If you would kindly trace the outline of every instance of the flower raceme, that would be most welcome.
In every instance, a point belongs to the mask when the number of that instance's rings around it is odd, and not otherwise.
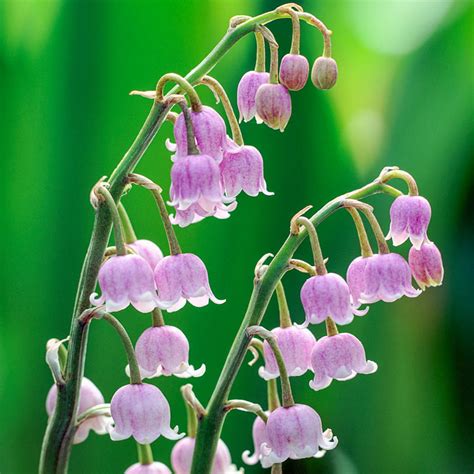
[[[244,451],[242,455],[243,461],[248,465],[254,465],[258,463],[262,458],[262,452],[261,448],[264,443],[268,445],[268,440],[266,432],[266,425],[264,421],[257,415],[253,424],[252,431],[252,435],[254,447],[254,454],[250,455],[250,451],[248,450]],[[266,412],[267,416],[269,415],[269,412]]]
[[[419,249],[412,247],[409,252],[409,263],[413,276],[421,289],[424,290],[428,287],[438,286],[442,284],[444,272],[441,253],[434,243],[427,241],[421,245]]]
[[[80,415],[90,408],[104,403],[104,398],[102,394],[95,384],[87,378],[83,377],[80,389],[78,415]],[[100,415],[85,420],[78,426],[74,435],[74,444],[78,444],[86,440],[91,429],[98,434],[103,434],[107,433],[110,422],[110,417]],[[53,385],[48,393],[46,401],[46,409],[49,416],[51,416],[55,409],[57,400],[57,386]]]
[[[143,464],[137,463],[129,467],[125,472],[125,474],[172,474],[171,470],[164,464],[159,462],[154,462],[150,464]]]
[[[240,115],[240,121],[248,122],[255,117],[258,124],[261,123],[261,119],[256,114],[256,97],[257,91],[261,85],[269,83],[269,73],[265,72],[249,71],[243,75],[238,85],[237,92],[237,102]]]
[[[316,390],[320,390],[330,385],[333,379],[344,381],[355,377],[358,373],[363,374],[369,374],[374,373],[377,369],[377,364],[371,361],[366,360],[364,348],[359,340],[353,335],[346,333],[343,333],[331,336],[324,336],[315,343],[311,357],[311,361],[312,369],[315,374],[314,380],[310,382],[310,387]]]

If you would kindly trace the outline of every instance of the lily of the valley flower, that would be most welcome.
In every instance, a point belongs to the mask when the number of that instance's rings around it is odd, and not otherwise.
[[[309,73],[309,63],[305,56],[298,54],[286,54],[282,59],[280,65],[280,71],[279,75],[280,81],[287,89],[294,91],[301,90],[305,85],[308,79]]]
[[[261,85],[269,83],[269,73],[263,72],[249,71],[242,77],[238,85],[237,92],[237,102],[240,115],[240,122],[242,119],[246,122],[250,121],[255,116],[257,123],[262,121],[256,115],[256,97],[257,91]]]
[[[163,254],[161,250],[154,242],[147,240],[143,239],[139,239],[134,242],[127,245],[135,252],[140,256],[145,259],[153,270],[156,266],[159,261],[163,258]]]
[[[281,84],[264,84],[257,89],[256,100],[256,116],[268,126],[273,129],[278,129],[283,132],[291,116],[292,109],[291,102],[291,98],[287,88]]]
[[[419,249],[412,247],[409,253],[409,264],[414,278],[422,290],[424,290],[428,287],[432,287],[441,285],[443,280],[444,271],[441,253],[434,243],[429,241],[423,243]]]
[[[172,474],[171,470],[164,464],[159,462],[154,462],[150,464],[143,464],[137,463],[129,467],[125,472],[125,474]]]

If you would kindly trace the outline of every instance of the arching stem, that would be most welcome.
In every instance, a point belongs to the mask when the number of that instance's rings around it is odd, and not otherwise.
[[[369,257],[373,255],[372,249],[370,245],[365,227],[361,218],[358,211],[353,207],[345,207],[350,214],[354,222],[357,232],[360,245],[361,253],[362,257]]]
[[[265,61],[265,40],[261,32],[255,31],[256,49],[256,55],[255,72],[265,72],[266,68]]]
[[[284,288],[281,279],[277,284],[275,291],[277,297],[279,310],[279,314],[280,326],[282,328],[287,328],[292,326],[292,323],[289,310]]]
[[[306,228],[310,241],[317,275],[323,275],[327,273],[327,272],[320,244],[318,235],[315,227],[310,220],[305,217],[297,217],[296,224],[298,225],[302,225]]]
[[[169,82],[173,82],[177,83],[182,90],[188,95],[191,105],[191,107],[194,112],[198,112],[202,110],[202,104],[199,96],[190,82],[185,78],[177,74],[173,73],[168,73],[161,77],[157,84],[156,89],[156,102],[163,102],[164,98],[163,92],[165,85]]]
[[[362,208],[362,211],[368,220],[373,232],[376,239],[380,255],[381,254],[386,254],[390,252],[382,230],[379,223],[374,214],[370,209],[366,208]]]
[[[136,235],[133,228],[131,221],[122,202],[119,202],[117,207],[119,213],[125,240],[126,244],[130,244],[136,241],[137,239]]]

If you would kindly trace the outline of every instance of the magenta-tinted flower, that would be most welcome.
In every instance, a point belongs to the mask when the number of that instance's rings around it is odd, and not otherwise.
[[[225,123],[221,116],[213,109],[207,106],[203,106],[201,111],[197,112],[191,111],[190,112],[196,143],[202,155],[208,155],[219,162],[222,158],[226,137],[226,128]],[[176,158],[178,159],[188,155],[187,138],[186,125],[183,114],[180,113],[174,126],[174,133],[176,144]]]
[[[177,440],[185,435],[176,433],[179,428],[171,429],[170,424],[170,408],[168,402],[160,390],[155,386],[148,384],[130,384],[124,386],[117,390],[112,398],[110,407],[112,416],[115,426],[110,432],[111,439],[115,441],[129,438],[131,435],[139,444],[151,444],[161,435],[170,440]]]
[[[191,471],[192,461],[195,443],[195,438],[185,437],[174,445],[171,455],[171,462],[175,474],[189,474]],[[236,474],[240,472],[232,463],[231,456],[228,448],[224,442],[219,438],[211,474]]]
[[[145,239],[141,239],[127,245],[135,252],[140,256],[145,259],[153,270],[158,262],[163,258],[163,254],[161,250],[154,242]]]
[[[171,470],[164,464],[160,462],[154,462],[150,464],[142,464],[138,463],[134,464],[128,468],[125,472],[125,474],[172,474]]]
[[[179,329],[173,326],[164,325],[159,327],[152,327],[145,330],[139,338],[136,344],[135,351],[140,370],[143,377],[156,377],[162,375],[175,375],[182,378],[193,377],[199,377],[203,375],[205,371],[204,363],[199,369],[195,370],[193,366],[189,364],[189,343],[183,332]]]
[[[249,71],[242,77],[238,85],[237,92],[237,102],[240,115],[240,121],[243,119],[246,123],[256,116],[256,95],[257,91],[260,86],[269,82],[269,73],[263,72]]]
[[[248,465],[255,465],[260,461],[262,457],[262,453],[261,448],[264,443],[268,445],[268,439],[266,433],[266,425],[264,421],[257,415],[253,424],[252,431],[252,435],[254,447],[254,454],[250,455],[250,451],[248,450],[244,451],[242,455],[243,461]],[[270,412],[266,412],[267,416]]]
[[[333,438],[331,430],[326,430],[323,434],[321,419],[315,410],[308,406],[299,404],[289,407],[281,407],[270,413],[266,426],[268,442],[262,445],[263,456],[261,462],[263,467],[267,468],[277,463],[281,463],[289,459],[299,459],[322,456],[319,447],[328,450],[335,448],[338,441],[336,437]]]
[[[309,74],[309,63],[305,56],[297,54],[286,54],[282,59],[280,65],[280,71],[279,75],[281,83],[290,90],[297,91],[302,89],[306,84]]]
[[[291,104],[291,98],[287,88],[280,84],[264,84],[257,89],[256,100],[256,119],[262,121],[268,126],[273,129],[278,129],[283,132],[290,118],[292,109]]]
[[[223,203],[218,203],[205,210],[200,204],[193,204],[185,210],[176,209],[175,215],[170,215],[170,220],[174,225],[178,225],[181,227],[185,227],[191,224],[199,222],[207,217],[214,217],[218,219],[226,219],[230,216],[230,212],[234,211],[237,206],[237,202],[235,201],[227,205]]]
[[[294,326],[284,328],[277,327],[271,331],[276,338],[279,347],[283,357],[287,371],[289,376],[299,376],[304,374],[311,366],[311,354],[316,340],[312,333],[307,329]],[[264,343],[264,352],[265,366],[259,368],[259,374],[263,379],[268,380],[278,377],[280,373],[275,357],[271,348],[266,340]]]
[[[379,301],[392,302],[404,296],[415,297],[420,294],[420,290],[416,290],[412,285],[411,280],[411,271],[409,265],[401,255],[393,253],[387,254],[378,254],[365,258],[359,257],[352,262],[348,269],[347,275],[347,279],[354,303],[359,304],[363,303],[370,304]]]
[[[263,160],[259,151],[254,146],[239,146],[234,142],[228,138],[223,160],[220,164],[221,176],[222,183],[226,196],[234,199],[242,190],[247,194],[251,196],[257,196],[259,192],[269,195],[273,195],[267,188],[263,173]]]
[[[325,336],[318,340],[314,346],[311,358],[312,368],[315,374],[314,380],[309,383],[310,387],[316,390],[320,390],[330,385],[333,379],[343,381],[351,379],[358,374],[369,374],[374,373],[377,369],[377,363],[366,360],[365,351],[361,342],[353,335],[346,333],[342,333],[332,336]]]
[[[99,285],[102,291],[102,295],[99,298],[97,293],[91,294],[90,299],[91,304],[97,306],[105,304],[105,308],[107,312],[114,312],[122,310],[132,304],[135,309],[143,313],[151,312],[158,305],[157,301],[155,284],[153,277],[153,271],[147,261],[139,255],[133,254],[122,256],[112,256],[101,266],[98,276]]]
[[[168,256],[159,262],[155,269],[154,275],[160,304],[169,312],[177,311],[185,305],[186,301],[197,307],[201,307],[207,305],[210,300],[217,304],[222,304],[226,300],[220,300],[215,297],[210,287],[209,283],[207,270],[204,264],[200,258],[190,253]]]
[[[353,319],[354,314],[358,316],[362,316],[366,314],[369,309],[359,310],[353,306],[348,285],[342,277],[334,273],[328,273],[324,275],[317,275],[310,278],[305,282],[301,290],[301,300],[307,317],[302,327],[306,327],[310,324],[317,324],[323,322],[326,318],[331,317],[338,324],[349,324]]]
[[[87,378],[83,377],[80,390],[79,399],[79,404],[77,412],[80,415],[90,408],[104,403],[104,398],[100,391],[94,383]],[[106,416],[97,416],[84,420],[78,427],[74,435],[74,444],[78,444],[86,440],[91,429],[98,434],[106,434],[110,423],[110,418]],[[55,409],[57,401],[57,386],[53,385],[48,393],[46,401],[46,409],[49,417],[52,415]]]
[[[442,258],[440,251],[433,242],[425,241],[418,250],[413,246],[409,252],[409,263],[411,270],[413,276],[422,290],[423,290],[427,287],[438,286],[442,284],[444,273]]]
[[[390,216],[391,220],[390,229],[387,239],[391,238],[395,246],[401,245],[409,238],[414,247],[418,250],[427,238],[427,230],[431,216],[431,208],[429,202],[424,198],[420,196],[410,196],[404,195],[396,198],[392,204],[390,211]]]

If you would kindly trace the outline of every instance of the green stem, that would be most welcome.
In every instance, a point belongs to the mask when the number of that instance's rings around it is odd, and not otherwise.
[[[287,328],[292,326],[292,323],[289,310],[287,301],[283,285],[281,279],[277,284],[275,292],[276,292],[279,310],[279,314],[280,326],[282,328]]]
[[[260,32],[255,32],[256,48],[256,55],[255,72],[265,72],[266,68],[265,63],[265,40],[263,36]]]
[[[135,233],[130,219],[123,204],[119,202],[117,207],[119,213],[123,231],[125,241],[128,245],[134,242],[138,239],[137,238]]]
[[[281,406],[279,397],[277,387],[276,379],[271,379],[267,381],[267,390],[268,408],[270,412],[273,411]]]
[[[271,470],[271,474],[282,474],[283,472],[282,468],[282,464],[280,463],[276,464],[273,464]]]
[[[136,443],[137,445],[138,459],[140,464],[143,465],[149,465],[153,463],[153,455],[150,444],[144,444]]]
[[[157,307],[153,309],[152,314],[152,326],[155,327],[160,327],[165,325],[165,323],[161,309]]]
[[[326,325],[326,331],[328,336],[333,336],[338,334],[338,330],[336,325],[332,318],[328,317],[325,321]]]
[[[185,400],[186,411],[187,415],[187,436],[193,438],[197,437],[196,436],[198,424],[197,416],[192,406]]]
[[[196,144],[191,114],[185,100],[177,102],[181,109],[184,118],[186,130],[187,154],[190,155],[196,155],[200,154],[199,150]]]
[[[381,178],[381,182],[383,183],[387,182],[392,179],[399,179],[403,180],[407,184],[409,191],[409,195],[414,196],[418,196],[419,192],[418,191],[418,187],[416,182],[412,175],[405,171],[396,169],[397,170],[392,170],[387,172],[383,174]]]
[[[130,371],[130,384],[141,384],[142,382],[139,367],[134,350],[133,345],[127,332],[123,325],[112,315],[108,313],[102,312],[102,318],[110,324],[114,328],[121,339],[123,345],[126,353]]]
[[[300,55],[300,38],[301,36],[300,29],[301,31],[298,13],[291,8],[288,8],[288,13],[290,14],[292,22],[292,39],[290,53],[296,55]]]
[[[368,220],[373,232],[376,239],[380,255],[381,254],[385,254],[390,253],[389,248],[382,230],[379,223],[374,214],[370,209],[366,208],[360,208]]]
[[[202,104],[199,96],[190,82],[185,78],[177,74],[173,73],[168,73],[161,77],[157,84],[156,89],[156,102],[163,102],[164,98],[163,92],[164,90],[164,86],[169,82],[173,82],[177,83],[182,90],[188,95],[191,105],[191,107],[194,112],[198,112],[202,110]]]
[[[278,69],[279,63],[278,52],[279,48],[277,43],[269,43],[270,51],[270,68],[269,72],[270,76],[269,81],[272,84],[279,84],[279,76]]]
[[[326,267],[324,261],[318,235],[314,225],[308,218],[304,217],[298,217],[296,223],[304,226],[309,236],[310,241],[313,254],[316,272],[317,275],[323,275],[327,273]]]
[[[362,257],[369,257],[373,255],[372,249],[370,245],[365,227],[361,218],[358,211],[353,207],[346,207],[347,210],[350,214],[353,219],[357,232],[360,245],[361,253]]]

